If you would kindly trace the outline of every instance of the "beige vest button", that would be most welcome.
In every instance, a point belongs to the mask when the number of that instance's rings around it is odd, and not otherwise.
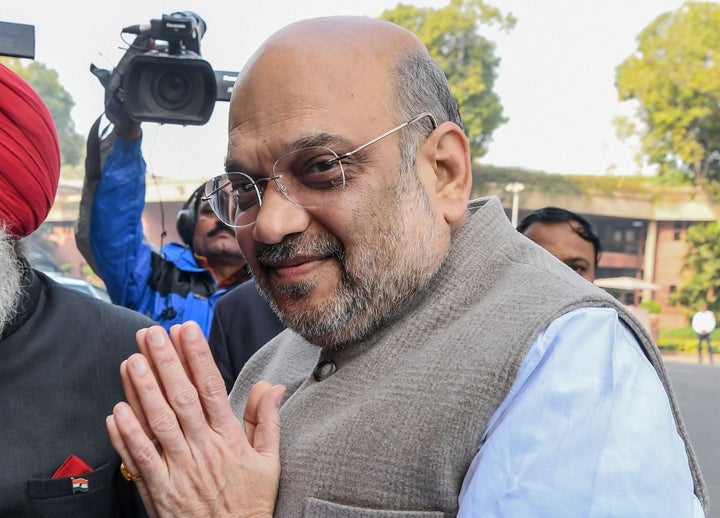
[[[318,381],[322,381],[326,379],[335,373],[337,369],[336,365],[330,360],[321,360],[316,366],[313,372],[314,378]]]

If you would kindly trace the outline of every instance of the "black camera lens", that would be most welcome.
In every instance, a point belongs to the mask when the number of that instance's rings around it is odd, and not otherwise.
[[[155,77],[155,84],[153,89],[157,103],[165,109],[174,110],[182,109],[189,104],[193,97],[193,88],[192,79],[183,71],[176,68],[162,72]]]
[[[178,55],[169,55],[154,53],[141,54],[132,58],[122,83],[126,94],[126,105],[130,114],[137,120],[165,123],[201,125],[206,123],[211,116],[217,95],[217,85],[214,72],[209,64],[193,53],[185,52]]]

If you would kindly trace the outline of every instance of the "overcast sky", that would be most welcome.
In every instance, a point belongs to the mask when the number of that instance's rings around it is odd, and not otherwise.
[[[659,14],[682,6],[681,0],[487,0],[491,4],[518,17],[517,27],[508,34],[493,34],[501,62],[496,88],[510,121],[497,130],[482,163],[568,174],[637,173],[632,148],[615,139],[612,118],[631,109],[618,103],[614,82],[614,68],[636,49],[636,35]],[[178,10],[194,10],[207,22],[207,31],[201,43],[202,54],[216,70],[239,70],[258,45],[275,30],[295,20],[315,16],[346,14],[375,16],[398,3],[390,0],[263,0],[259,2],[206,0],[187,0],[183,2],[126,0],[112,2],[96,0],[0,0],[0,20],[36,25],[36,59],[59,72],[61,82],[77,102],[72,114],[80,133],[85,134],[102,109],[103,89],[89,70],[90,63],[110,69],[125,52],[120,30],[124,26],[143,23]],[[217,103],[211,122],[202,127],[187,127],[147,125],[144,148],[150,166],[158,175],[206,178],[221,172],[226,145],[227,103]],[[405,1],[420,6],[444,6],[449,0]]]

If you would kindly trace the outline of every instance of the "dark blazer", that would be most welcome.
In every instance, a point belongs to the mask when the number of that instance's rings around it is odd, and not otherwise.
[[[238,374],[248,359],[263,345],[284,329],[284,325],[280,321],[265,299],[258,293],[254,280],[249,280],[220,298],[216,304],[209,337],[209,344],[225,382],[229,394]]]
[[[137,350],[135,331],[153,324],[149,319],[131,310],[113,305],[58,284],[41,273],[27,270],[18,314],[0,336],[0,415],[4,417],[0,429],[0,459],[3,467],[0,473],[0,517],[92,517],[125,518],[146,516],[133,483],[124,480],[119,472],[120,459],[110,442],[105,423],[115,404],[125,398],[119,372],[120,363]],[[78,457],[88,467],[59,470],[71,455]]]

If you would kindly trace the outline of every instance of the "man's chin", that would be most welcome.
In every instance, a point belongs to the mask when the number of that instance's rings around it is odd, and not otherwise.
[[[255,279],[256,285],[263,296],[287,326],[289,321],[297,322],[298,317],[301,321],[304,316],[317,310],[322,304],[313,298],[314,285],[307,283],[281,283],[270,281],[266,278],[260,278],[256,276]]]
[[[286,283],[282,284],[276,283],[271,286],[271,292],[272,296],[280,307],[282,307],[286,304],[290,304],[299,300],[303,300],[304,305],[310,302],[306,299],[310,296],[313,286],[308,283]]]

